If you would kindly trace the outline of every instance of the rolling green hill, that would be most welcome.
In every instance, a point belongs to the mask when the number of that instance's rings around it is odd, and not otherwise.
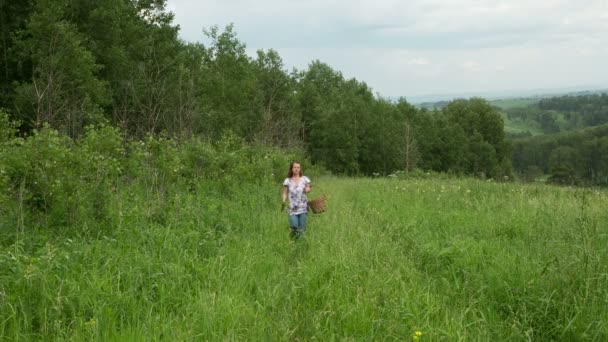
[[[502,110],[513,108],[525,108],[538,103],[541,98],[509,98],[505,99],[501,99],[493,100],[489,101],[490,104],[499,108],[504,109]]]

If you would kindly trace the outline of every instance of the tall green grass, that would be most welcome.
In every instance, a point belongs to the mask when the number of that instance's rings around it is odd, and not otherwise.
[[[290,241],[286,214],[280,212],[279,184],[241,184],[223,193],[210,181],[202,181],[193,188],[168,192],[160,206],[141,182],[114,191],[108,209],[110,220],[106,229],[80,228],[77,235],[66,236],[38,231],[17,232],[14,239],[5,239],[0,251],[0,340],[259,340],[413,340],[416,331],[423,332],[419,340],[583,340],[600,341],[608,339],[608,217],[605,191],[433,177],[405,179],[354,179],[325,177],[314,179],[317,195],[321,189],[328,195],[328,212],[310,216],[305,240]]]

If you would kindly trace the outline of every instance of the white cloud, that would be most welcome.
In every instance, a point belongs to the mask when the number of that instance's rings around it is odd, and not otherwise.
[[[425,58],[420,58],[420,57],[418,58],[414,58],[409,61],[410,64],[419,65],[426,65],[430,64],[430,62],[429,60]]]
[[[466,62],[462,64],[462,67],[467,70],[470,71],[476,71],[480,70],[481,66],[478,62],[474,61],[466,61]]]
[[[168,9],[174,12],[183,38],[190,41],[203,39],[202,28],[217,25],[222,27],[232,22],[240,40],[246,44],[251,55],[257,49],[273,48],[279,52],[287,67],[306,68],[309,62],[318,59],[343,72],[346,77],[353,77],[366,82],[383,95],[392,96],[457,91],[471,91],[568,86],[590,84],[608,84],[608,69],[603,61],[608,59],[608,0],[541,0],[537,1],[521,0],[502,1],[490,0],[362,0],[355,2],[344,0],[168,0]]]

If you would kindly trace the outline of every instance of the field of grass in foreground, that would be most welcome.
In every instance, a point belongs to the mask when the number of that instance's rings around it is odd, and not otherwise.
[[[103,234],[63,237],[30,232],[2,245],[0,256],[0,340],[221,340],[496,340],[608,340],[608,231],[607,192],[536,185],[506,184],[467,179],[359,179],[325,178],[312,180],[329,196],[329,212],[310,216],[306,239],[295,243],[289,240],[285,214],[280,212],[279,187],[243,186],[234,196],[220,199],[202,185],[199,191],[173,194],[167,199],[162,217],[146,217],[145,189],[123,188],[112,202],[113,220]]]

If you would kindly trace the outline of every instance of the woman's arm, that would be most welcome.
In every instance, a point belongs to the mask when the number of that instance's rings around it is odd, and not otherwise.
[[[312,185],[309,181],[308,183],[306,183],[304,190],[305,193],[309,193],[312,189]]]
[[[286,186],[283,187],[282,196],[282,203],[285,203],[287,199],[288,193],[288,187]]]

